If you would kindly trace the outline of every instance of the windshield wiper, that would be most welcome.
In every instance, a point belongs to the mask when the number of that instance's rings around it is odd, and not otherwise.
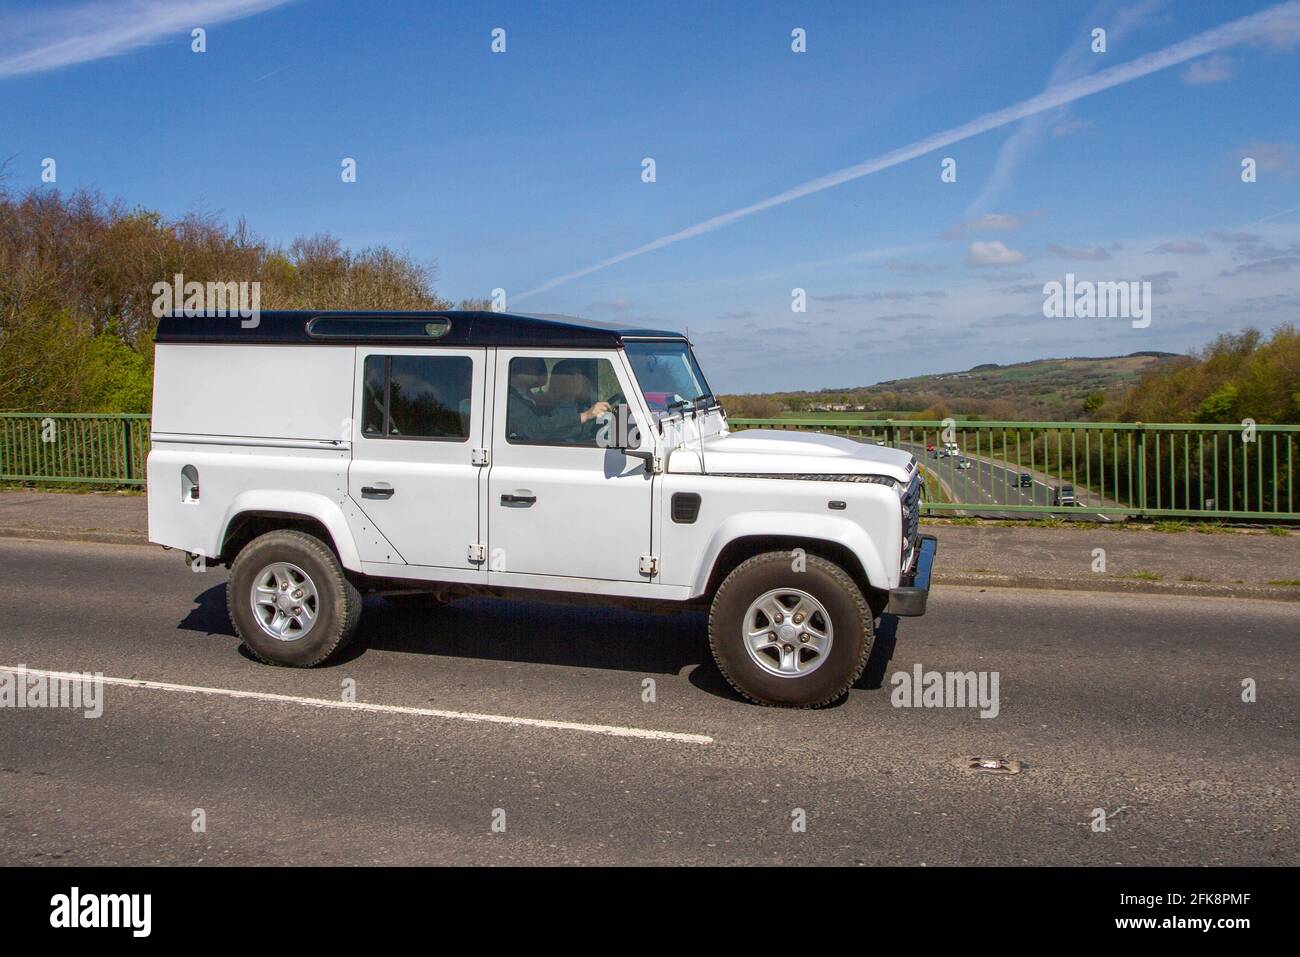
[[[711,393],[706,393],[691,400],[679,399],[667,404],[666,411],[672,412],[689,408],[693,412],[706,411],[719,404]]]

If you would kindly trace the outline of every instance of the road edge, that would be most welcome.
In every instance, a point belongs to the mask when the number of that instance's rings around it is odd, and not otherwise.
[[[140,546],[148,546],[152,544],[137,533],[126,531],[83,529],[73,530],[40,528],[21,526],[0,526],[0,538],[40,541],[80,542]]]
[[[939,585],[1077,591],[1103,593],[1144,594],[1253,599],[1300,602],[1300,588],[1264,585],[1187,582],[1162,582],[1104,577],[1097,580],[1041,577],[1019,577],[1002,575],[936,571],[932,583]],[[64,530],[0,525],[0,539],[122,545],[141,547],[157,547],[135,533],[109,530]]]
[[[1172,581],[1168,582],[1106,577],[1100,577],[1096,580],[1084,579],[1005,576],[993,574],[950,573],[944,574],[936,572],[932,580],[934,585],[973,586],[1128,594],[1274,600],[1288,602],[1300,602],[1300,587]]]

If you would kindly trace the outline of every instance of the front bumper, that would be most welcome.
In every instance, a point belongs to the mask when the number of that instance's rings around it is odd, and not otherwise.
[[[930,585],[933,562],[937,551],[937,539],[932,535],[919,535],[917,556],[912,572],[904,577],[905,584],[889,591],[889,600],[886,611],[899,617],[911,617],[920,616],[925,613]]]

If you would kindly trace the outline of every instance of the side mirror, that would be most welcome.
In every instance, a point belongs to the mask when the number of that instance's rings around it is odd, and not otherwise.
[[[644,450],[637,448],[624,448],[624,454],[629,457],[644,460],[646,472],[653,474],[659,472],[657,457],[653,449],[648,450]]]

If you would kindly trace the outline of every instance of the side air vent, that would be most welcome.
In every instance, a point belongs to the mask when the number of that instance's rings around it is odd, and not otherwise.
[[[696,493],[677,492],[673,494],[671,500],[671,516],[674,523],[683,524],[693,524],[697,519],[701,503],[701,496]]]

